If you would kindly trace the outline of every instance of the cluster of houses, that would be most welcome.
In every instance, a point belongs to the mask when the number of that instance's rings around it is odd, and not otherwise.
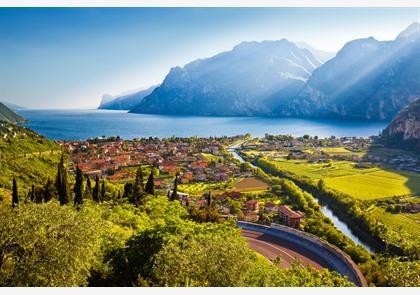
[[[225,156],[223,147],[218,140],[202,139],[192,143],[187,140],[166,141],[153,139],[153,141],[141,140],[124,141],[118,138],[109,139],[104,138],[92,140],[61,142],[62,147],[71,152],[72,157],[73,169],[77,166],[83,171],[86,176],[93,176],[105,177],[112,181],[130,179],[134,177],[134,170],[127,168],[146,164],[158,168],[161,174],[173,176],[179,173],[181,183],[198,182],[211,182],[226,181],[231,177],[241,177],[252,171],[242,171],[236,162],[227,160]],[[157,186],[160,180],[156,178]]]
[[[304,215],[302,212],[292,210],[288,205],[278,205],[272,202],[268,201],[263,204],[263,206],[258,200],[253,199],[242,202],[240,209],[242,213],[240,219],[250,222],[258,222],[262,213],[272,216],[278,214],[279,222],[290,227],[299,228]],[[233,212],[232,207],[225,201],[229,198],[233,200],[241,200],[245,197],[243,193],[235,191],[226,191],[220,194],[217,194],[212,198],[215,203],[215,207],[224,218],[232,217],[233,218],[238,218],[238,214]],[[188,194],[177,192],[183,206],[195,206],[198,208],[206,208],[208,204],[207,198],[205,198],[194,200],[190,199]]]

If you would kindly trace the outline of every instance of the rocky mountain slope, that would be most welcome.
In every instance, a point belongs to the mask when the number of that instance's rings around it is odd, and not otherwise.
[[[210,58],[197,60],[188,64],[182,68],[178,67],[172,68],[160,87],[157,88],[130,112],[143,113],[166,114],[201,115],[271,115],[271,109],[265,101],[274,94],[279,93],[283,90],[287,90],[288,95],[293,95],[301,89],[311,74],[321,63],[309,50],[300,48],[285,39],[278,41],[244,42],[236,46],[230,51],[221,53]],[[276,100],[282,100],[283,96],[277,95]]]
[[[403,108],[386,129],[382,133],[382,141],[388,146],[408,149],[420,154],[420,98],[411,103],[407,107]]]
[[[336,56],[314,71],[307,83],[300,93],[288,104],[280,103],[276,110],[277,115],[304,117],[333,117],[349,119],[382,120],[390,120],[405,106],[420,96],[420,24],[414,22],[393,41],[379,41],[372,38],[360,39],[349,42],[338,52]]]
[[[22,122],[26,120],[20,116],[13,111],[4,104],[0,102],[0,121],[6,121],[12,123]]]
[[[98,109],[119,110],[130,110],[137,106],[143,99],[143,98],[152,93],[152,91],[158,86],[153,86],[146,89],[134,92],[134,93],[127,94],[114,97],[108,95],[104,95]]]

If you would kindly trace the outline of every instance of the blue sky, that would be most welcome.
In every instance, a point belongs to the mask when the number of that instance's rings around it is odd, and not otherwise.
[[[319,49],[336,52],[349,40],[372,36],[380,40],[391,40],[411,23],[420,20],[420,8],[205,8],[0,8],[0,101],[7,101],[33,108],[93,108],[97,106],[103,93],[115,94],[152,85],[161,82],[171,67],[185,64],[195,59],[206,57],[228,50],[241,41],[288,39],[292,41],[304,41]]]

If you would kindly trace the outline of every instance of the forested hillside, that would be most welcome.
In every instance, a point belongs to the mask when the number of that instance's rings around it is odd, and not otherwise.
[[[61,154],[61,149],[59,145],[28,129],[24,127],[19,126],[0,120],[0,188],[11,190],[12,184],[12,179],[15,178],[23,190],[27,190],[33,184],[39,184],[45,182],[49,176],[51,178],[55,177],[56,166],[59,161]]]

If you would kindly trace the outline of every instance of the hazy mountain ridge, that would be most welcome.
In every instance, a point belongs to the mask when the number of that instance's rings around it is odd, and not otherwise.
[[[4,104],[0,102],[0,121],[6,121],[10,123],[15,123],[27,121],[9,108]]]
[[[382,139],[385,144],[392,147],[405,148],[420,153],[420,99],[417,99],[401,110],[391,123],[389,125],[382,133]]]
[[[131,93],[117,96],[103,95],[100,105],[97,109],[120,110],[130,110],[137,106],[141,102],[143,98],[150,94],[157,86],[151,86],[151,87]]]
[[[268,115],[272,111],[262,102],[267,98],[293,84],[304,84],[311,74],[320,64],[319,60],[312,55],[307,49],[302,49],[285,39],[277,41],[249,42],[243,42],[236,46],[230,51],[224,52],[207,59],[200,59],[181,67],[172,68],[160,87],[157,88],[138,105],[132,112],[145,113],[172,114],[207,115]]]
[[[412,24],[393,41],[379,41],[373,38],[360,39],[349,42],[338,52],[336,56],[314,71],[303,90],[294,98],[292,103],[280,105],[276,111],[279,115],[305,117],[334,117],[348,119],[381,120],[391,120],[399,110],[420,96],[420,24]]]

